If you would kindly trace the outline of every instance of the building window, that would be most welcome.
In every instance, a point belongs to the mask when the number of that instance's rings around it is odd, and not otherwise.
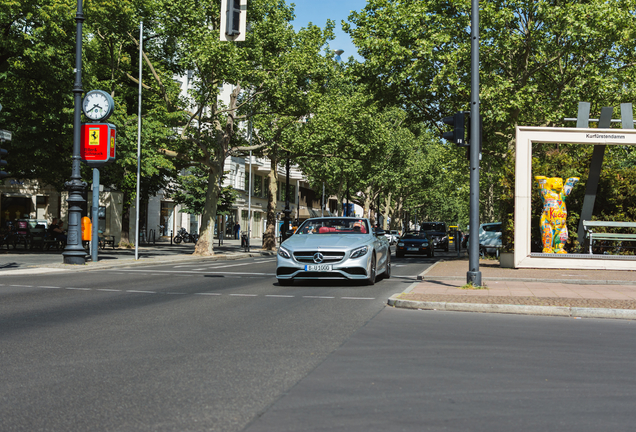
[[[262,180],[262,176],[258,175],[254,175],[253,178],[254,183],[253,184],[253,196],[258,197],[262,197],[263,195]]]
[[[279,182],[278,195],[278,200],[281,201],[285,201],[285,196],[286,184],[285,182],[281,182],[280,184]],[[294,185],[290,183],[289,188],[289,202],[291,203],[295,203],[295,185]]]

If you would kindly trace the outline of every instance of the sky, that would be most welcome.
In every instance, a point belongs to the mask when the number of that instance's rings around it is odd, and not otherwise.
[[[366,4],[366,0],[287,0],[288,4],[295,3],[295,13],[296,17],[293,23],[295,29],[297,30],[305,26],[310,22],[324,28],[327,19],[331,19],[335,21],[336,25],[335,31],[336,39],[330,42],[330,47],[334,49],[343,49],[342,59],[345,60],[351,56],[360,61],[362,60],[348,35],[342,31],[341,22],[343,20],[347,21],[348,16],[352,10],[358,11],[363,9]]]

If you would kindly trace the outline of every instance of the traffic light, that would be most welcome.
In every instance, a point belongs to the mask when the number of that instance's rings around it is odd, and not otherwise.
[[[241,13],[240,6],[241,0],[227,0],[227,6],[226,15],[227,13],[226,29],[225,33],[229,36],[239,35],[240,31],[240,17]]]
[[[470,146],[466,140],[466,136],[465,123],[469,123],[467,124],[470,125],[470,118],[467,112],[459,112],[450,117],[445,117],[442,121],[446,124],[453,126],[453,131],[441,133],[443,138],[456,144],[461,147],[465,147]]]
[[[8,173],[4,171],[4,166],[6,166],[8,161],[4,160],[4,158],[8,153],[7,149],[0,148],[0,178],[4,178],[9,177]]]

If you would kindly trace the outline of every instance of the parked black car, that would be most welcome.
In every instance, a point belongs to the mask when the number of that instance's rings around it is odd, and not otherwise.
[[[425,222],[421,224],[420,230],[426,232],[435,244],[436,248],[444,249],[447,253],[449,251],[448,230],[448,225],[444,222]]]
[[[396,257],[402,257],[406,254],[425,254],[429,257],[434,257],[434,246],[433,242],[429,237],[427,233],[423,231],[418,232],[407,232],[401,237],[399,239],[396,246]]]

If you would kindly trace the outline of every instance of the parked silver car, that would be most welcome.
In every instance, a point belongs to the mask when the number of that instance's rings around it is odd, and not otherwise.
[[[374,284],[378,276],[389,277],[391,272],[390,257],[390,247],[383,230],[372,229],[368,219],[351,217],[325,217],[308,219],[296,230],[295,234],[282,243],[278,251],[276,276],[280,285],[291,285],[294,280],[319,279],[332,279],[365,280],[370,285]]]

